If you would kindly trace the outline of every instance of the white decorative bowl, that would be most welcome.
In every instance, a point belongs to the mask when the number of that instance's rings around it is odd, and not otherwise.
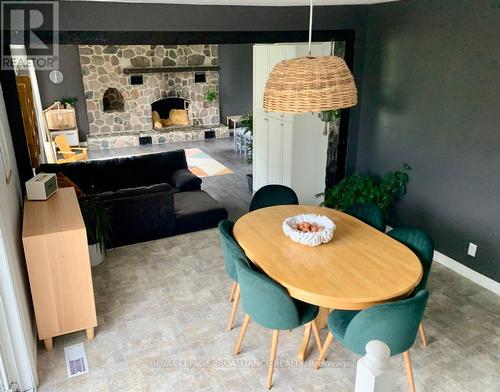
[[[313,247],[330,241],[333,237],[336,226],[332,220],[325,216],[313,214],[302,214],[294,216],[285,219],[282,226],[284,234],[289,237],[294,241],[299,243]],[[317,232],[303,232],[299,230],[293,229],[292,225],[302,223],[305,222],[314,223],[325,228],[321,231]]]

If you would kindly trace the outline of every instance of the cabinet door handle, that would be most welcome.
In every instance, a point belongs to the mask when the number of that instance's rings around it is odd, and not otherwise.
[[[263,120],[267,122],[270,120],[266,118]]]

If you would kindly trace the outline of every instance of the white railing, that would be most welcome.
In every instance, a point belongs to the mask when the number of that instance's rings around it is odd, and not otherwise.
[[[397,370],[390,364],[390,349],[384,342],[377,340],[372,340],[366,346],[366,352],[365,356],[358,360],[355,387],[355,392],[385,392],[393,390],[398,376]]]

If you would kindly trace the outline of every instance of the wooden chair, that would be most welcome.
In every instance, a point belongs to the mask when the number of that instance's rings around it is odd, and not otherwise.
[[[65,136],[63,135],[59,135],[55,137],[54,141],[56,145],[59,150],[58,152],[63,156],[63,159],[58,159],[58,163],[64,162],[79,161],[88,159],[87,148],[71,147],[70,146]]]

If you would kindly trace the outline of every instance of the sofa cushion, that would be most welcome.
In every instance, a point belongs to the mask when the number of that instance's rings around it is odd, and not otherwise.
[[[108,191],[114,191],[125,188],[131,188],[162,183],[173,184],[173,174],[180,169],[187,169],[187,163],[184,149],[159,153],[120,158],[75,162],[60,164],[44,164],[39,167],[38,172],[54,173],[61,172],[70,179],[86,193],[98,193]]]
[[[94,165],[89,161],[80,161],[76,162],[72,162],[61,164],[43,164],[37,169],[37,173],[62,173],[80,188],[85,194],[93,193],[95,173],[94,172]]]
[[[172,185],[182,192],[187,191],[191,191],[200,190],[202,181],[201,178],[195,175],[188,169],[179,169],[173,173],[172,181]]]
[[[150,194],[160,192],[169,192],[173,190],[169,184],[163,183],[149,186],[143,186],[131,188],[126,188],[120,189],[116,191],[107,191],[95,194],[93,195],[102,200],[111,200],[128,197],[134,197],[146,194]]]
[[[56,176],[58,185],[58,188],[61,188],[74,187],[77,198],[79,198],[85,195],[85,193],[81,190],[79,186],[72,181],[66,176],[62,173],[58,172]]]
[[[228,215],[227,210],[207,193],[203,191],[200,190],[196,191],[174,193],[174,203],[176,226],[177,234],[186,233],[216,227],[220,221],[226,219]]]
[[[115,192],[108,191],[86,197],[98,199],[108,210],[111,229],[109,246],[115,247],[167,237],[175,234],[175,220],[173,194],[172,188],[167,184],[159,184],[150,186],[122,189]]]

